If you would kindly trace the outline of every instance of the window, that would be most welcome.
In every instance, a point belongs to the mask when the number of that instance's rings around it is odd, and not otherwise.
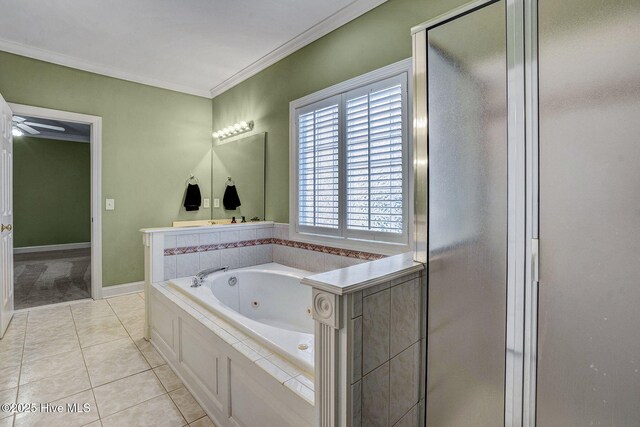
[[[408,63],[404,61],[349,81],[291,103],[291,177],[292,231],[300,240],[313,241],[331,238],[334,245],[340,238],[344,247],[361,247],[372,242],[408,245],[410,218],[408,210],[410,193],[409,189],[410,165],[409,160]]]
[[[335,229],[339,227],[338,195],[339,189],[339,129],[338,104],[329,101],[328,105],[315,105],[310,111],[301,113],[298,117],[298,176],[299,188],[298,192],[299,208],[298,218],[300,226]]]

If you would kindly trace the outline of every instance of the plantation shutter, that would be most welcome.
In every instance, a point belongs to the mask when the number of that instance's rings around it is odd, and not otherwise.
[[[302,227],[317,227],[337,230],[339,226],[339,129],[339,103],[334,99],[324,105],[315,104],[311,110],[299,113],[297,118],[298,158],[298,224]]]
[[[403,209],[405,201],[403,178],[404,140],[406,133],[404,126],[406,114],[405,87],[400,79],[393,78],[361,90],[357,90],[347,94],[345,103],[346,115],[345,125],[346,153],[346,225],[349,230],[400,234],[404,233],[404,220]]]

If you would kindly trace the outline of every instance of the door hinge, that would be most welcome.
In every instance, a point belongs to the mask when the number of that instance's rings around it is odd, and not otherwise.
[[[532,281],[539,282],[539,239],[532,239],[531,253],[532,271]]]

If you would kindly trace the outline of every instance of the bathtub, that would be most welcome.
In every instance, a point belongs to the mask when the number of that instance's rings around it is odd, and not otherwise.
[[[170,280],[169,284],[208,309],[215,314],[227,320],[240,330],[285,358],[302,370],[314,374],[314,323],[311,313],[312,295],[310,287],[300,284],[300,279],[310,274],[309,272],[273,263],[254,266],[214,273],[207,277],[199,288],[191,288],[192,276]]]

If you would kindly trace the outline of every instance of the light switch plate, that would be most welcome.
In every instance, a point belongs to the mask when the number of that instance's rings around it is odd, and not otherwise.
[[[113,199],[106,199],[105,204],[105,210],[115,210],[115,200]]]
[[[203,207],[205,208],[209,208],[210,206],[210,199],[208,198],[204,198],[203,201]]]
[[[219,208],[220,206],[220,199],[218,198],[214,198],[214,208]]]

